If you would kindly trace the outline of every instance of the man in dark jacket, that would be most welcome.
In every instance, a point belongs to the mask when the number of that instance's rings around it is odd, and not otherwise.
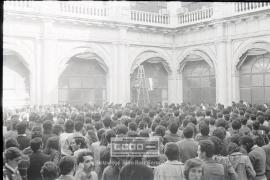
[[[30,145],[30,139],[26,134],[26,130],[27,126],[25,122],[22,122],[18,123],[16,127],[18,136],[17,137],[17,142],[18,140],[20,150],[24,150],[26,148]]]
[[[131,163],[126,164],[120,171],[119,180],[153,180],[154,178],[153,170],[149,167],[146,165],[142,163],[142,158],[140,157],[136,157],[138,158],[132,158],[130,162]]]
[[[30,162],[30,167],[29,167],[27,172],[28,176],[28,180],[42,180],[42,178],[40,172],[42,167],[44,163],[50,160],[50,156],[47,155],[42,152],[41,153],[42,143],[42,139],[38,137],[35,138],[30,141],[30,146],[33,152],[30,156],[29,154]]]

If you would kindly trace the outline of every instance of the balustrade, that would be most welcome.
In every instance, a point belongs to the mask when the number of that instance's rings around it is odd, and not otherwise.
[[[170,22],[170,20],[169,15],[165,14],[155,13],[150,12],[138,11],[132,10],[131,13],[131,21],[141,22],[145,23],[160,24],[169,24]]]
[[[194,23],[198,23],[203,21],[211,19],[213,15],[213,8],[206,8],[208,9],[203,9],[195,11],[188,12],[183,14],[178,14],[178,23],[183,25],[184,24]]]
[[[248,12],[260,10],[265,9],[269,9],[270,7],[270,2],[238,2],[236,3],[235,4],[235,12],[238,13],[248,13]]]

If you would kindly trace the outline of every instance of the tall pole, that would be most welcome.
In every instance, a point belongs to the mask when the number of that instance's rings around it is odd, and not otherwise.
[[[147,82],[146,82],[147,80],[145,76],[145,73],[143,65],[140,65],[138,69],[137,79],[138,83],[137,92],[137,106],[141,106],[139,105],[145,106],[150,104],[149,92],[148,91]]]

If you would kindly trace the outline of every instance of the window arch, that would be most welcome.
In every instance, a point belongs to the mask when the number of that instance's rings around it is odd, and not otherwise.
[[[250,103],[257,103],[255,104],[270,102],[270,53],[266,53],[268,54],[253,56],[248,56],[243,64],[240,68],[239,74],[240,80],[240,99],[241,99]]]
[[[210,67],[208,63],[203,60],[199,60],[201,61],[187,61],[183,70],[183,98],[184,102],[189,102],[193,104],[199,104],[203,102],[212,104],[215,103],[216,97],[216,87],[215,74],[214,69]]]

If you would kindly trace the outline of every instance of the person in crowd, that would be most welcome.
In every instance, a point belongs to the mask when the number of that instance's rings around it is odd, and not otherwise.
[[[70,148],[72,152],[72,154],[75,158],[75,159],[77,158],[79,153],[82,152],[89,152],[91,151],[88,147],[84,137],[76,136],[78,137],[74,137],[71,141],[70,144]]]
[[[74,122],[71,120],[67,120],[65,123],[65,132],[61,134],[60,135],[60,140],[59,138],[60,146],[60,151],[62,156],[63,156],[70,155],[68,156],[72,155],[72,150],[71,152],[70,146],[69,137],[73,135],[74,126]]]
[[[53,122],[50,120],[46,120],[43,124],[43,130],[42,141],[44,145],[46,145],[48,138],[53,137],[51,136],[55,136],[52,131],[53,126]],[[44,147],[45,149],[45,146]]]
[[[267,180],[270,180],[270,142],[266,145],[262,146],[262,148],[265,152],[266,156],[266,170],[265,174],[267,178]]]
[[[249,152],[249,157],[256,173],[256,175],[255,180],[262,180],[266,179],[265,173],[266,167],[266,156],[265,152],[262,148],[258,146],[258,142],[256,140],[257,137],[254,137],[253,140],[254,143]]]
[[[179,149],[179,160],[183,163],[185,163],[186,160],[197,157],[197,155],[198,143],[194,141],[193,136],[193,128],[187,125],[183,131],[184,139],[175,143],[178,145]]]
[[[195,138],[196,141],[204,140],[209,139],[210,136],[209,135],[210,130],[209,125],[205,122],[207,121],[201,121],[199,124],[199,128],[200,134],[198,134]]]
[[[19,149],[22,150],[29,146],[30,144],[30,138],[26,135],[26,131],[27,125],[25,122],[20,122],[16,125],[17,133],[17,140],[19,144]]]
[[[256,174],[255,170],[254,169],[248,156],[240,152],[240,146],[237,144],[233,142],[230,142],[227,149],[228,149],[228,157],[234,169],[237,174],[237,179],[240,180],[250,180],[255,178]]]
[[[74,157],[70,156],[65,156],[61,158],[59,164],[60,176],[56,179],[59,180],[75,180],[74,176],[76,172],[76,159],[75,161]]]
[[[75,180],[98,180],[98,177],[95,171],[94,170],[94,161],[93,154],[90,152],[80,152],[77,157],[77,165],[78,167],[75,176]]]
[[[225,180],[225,176],[224,167],[222,164],[218,163],[214,160],[213,161],[214,150],[215,152],[215,147],[213,142],[209,140],[201,140],[200,142],[199,140],[198,152],[198,156],[203,162],[203,175],[202,179],[205,180]]]
[[[202,168],[203,163],[200,159],[196,158],[192,158],[192,159],[187,160],[184,165],[184,175],[186,180],[201,180],[203,171]]]
[[[165,134],[164,139],[164,144],[168,143],[169,142],[176,142],[180,141],[181,138],[177,133],[179,126],[178,128],[178,123],[174,121],[170,123],[168,127],[169,131],[169,133],[167,134]]]
[[[241,122],[241,126],[240,130],[239,130],[242,135],[250,135],[251,130],[247,125],[247,121],[248,121],[247,117],[242,117],[240,118]]]
[[[105,129],[100,129],[97,133],[98,141],[93,143],[91,146],[92,146],[93,155],[94,155],[95,168],[95,172],[97,172],[98,164],[100,161],[100,155],[101,139],[102,135],[105,131]]]
[[[154,178],[154,174],[152,169],[143,163],[142,158],[143,157],[133,157],[135,158],[131,158],[129,162],[121,168],[119,176],[119,180],[153,180]]]
[[[179,157],[179,150],[178,146],[174,143],[172,142],[168,142],[165,146],[165,152],[164,152],[168,160],[155,168],[154,173],[154,180],[165,180],[169,179],[171,180],[184,179],[184,174],[183,172],[184,166],[183,166],[184,164],[178,161]]]
[[[42,180],[56,180],[58,178],[59,174],[58,166],[54,163],[50,161],[46,162],[45,162],[41,169],[40,173],[41,173]]]
[[[9,147],[4,153],[6,162],[3,169],[3,172],[5,179],[12,180],[22,180],[21,174],[20,173],[18,169],[19,161],[20,163],[22,154],[20,150],[16,147]]]
[[[42,139],[38,137],[36,137],[30,141],[30,146],[33,152],[30,156],[29,154],[30,164],[30,165],[27,172],[28,180],[42,180],[42,178],[40,172],[41,168],[45,162],[50,161],[50,156],[47,155],[42,152]]]
[[[237,179],[237,175],[227,156],[223,156],[221,155],[222,141],[217,137],[213,136],[209,138],[214,144],[214,154],[212,158],[218,163],[222,164],[224,167],[224,171],[225,179],[235,180]]]
[[[46,142],[46,147],[43,152],[48,155],[50,156],[50,160],[56,164],[57,165],[61,157],[59,143],[59,137],[57,136],[53,136],[49,138],[48,138]]]
[[[101,180],[118,180],[119,178],[119,176],[122,165],[123,158],[117,157],[111,157],[108,166],[104,169]]]

